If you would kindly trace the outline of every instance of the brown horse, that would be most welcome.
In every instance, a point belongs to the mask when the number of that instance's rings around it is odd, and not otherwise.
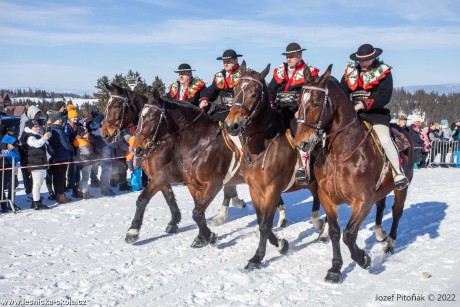
[[[142,155],[142,168],[152,180],[138,198],[136,214],[133,221],[142,219],[148,201],[158,192],[160,188],[173,182],[185,182],[195,202],[193,217],[199,228],[199,234],[192,243],[192,247],[199,247],[216,243],[216,235],[210,231],[206,223],[205,210],[225,184],[232,185],[244,182],[239,172],[240,154],[232,142],[223,135],[223,130],[198,108],[190,104],[170,99],[161,99],[156,91],[153,98],[142,110],[133,147],[137,155]],[[127,238],[133,233],[133,229],[129,229]],[[136,229],[133,235],[137,235]]]
[[[386,196],[394,190],[395,198],[393,209],[393,221],[390,233],[385,242],[385,252],[393,253],[393,247],[396,239],[398,223],[402,214],[407,193],[407,188],[396,191],[391,170],[385,160],[385,156],[376,144],[375,138],[357,117],[354,107],[336,79],[330,78],[332,66],[331,64],[325,73],[318,79],[306,80],[299,98],[298,126],[294,144],[305,149],[325,138],[325,148],[318,157],[314,166],[314,171],[319,187],[318,192],[321,202],[326,213],[333,250],[332,266],[325,277],[326,281],[336,283],[341,281],[341,268],[343,263],[340,250],[340,232],[337,209],[339,204],[346,203],[352,207],[352,212],[348,223],[343,233],[343,240],[350,250],[351,256],[362,268],[367,269],[371,266],[371,259],[368,254],[357,246],[356,241],[360,225],[369,213],[374,203],[377,205],[376,230],[380,232],[379,238],[384,239],[381,224]],[[401,155],[403,168],[407,178],[411,181],[413,174],[413,149],[411,144]],[[406,132],[400,129],[410,143],[412,141]]]
[[[148,101],[147,97],[139,93],[125,89],[115,84],[105,84],[110,96],[104,115],[104,120],[102,125],[101,134],[104,139],[108,144],[122,139],[124,130],[129,127],[136,127],[139,120],[140,112]],[[237,195],[236,187],[231,185],[224,186],[224,199],[221,208],[211,223],[214,225],[222,225],[228,216],[228,208],[231,200],[233,206],[240,208],[246,207],[244,201],[239,199]],[[171,220],[168,224],[165,231],[168,233],[173,233],[177,231],[179,223],[181,219],[181,214],[176,202],[174,193],[169,183],[160,189],[167,203],[171,213]],[[143,218],[137,215],[130,228],[130,234],[126,239],[127,244],[137,241]]]
[[[274,215],[282,192],[295,191],[301,189],[294,177],[298,158],[298,153],[293,145],[293,139],[285,132],[280,118],[270,106],[268,96],[267,87],[264,79],[269,72],[270,64],[260,73],[248,70],[242,65],[244,73],[239,82],[235,87],[235,99],[225,122],[225,128],[231,134],[240,138],[244,158],[241,167],[245,181],[249,186],[251,197],[257,214],[260,236],[259,246],[255,254],[249,261],[244,269],[249,270],[259,268],[266,252],[267,239],[284,255],[288,250],[288,242],[284,239],[278,239],[272,231]],[[314,198],[313,211],[317,213],[320,205],[316,193],[316,182],[313,177],[309,184],[309,188]]]

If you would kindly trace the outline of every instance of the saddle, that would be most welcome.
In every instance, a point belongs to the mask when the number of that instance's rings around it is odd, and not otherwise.
[[[399,130],[400,128],[394,124],[390,124],[390,136],[393,141],[396,145],[398,152],[402,152],[409,148],[409,144],[410,144],[405,135]],[[379,148],[379,150],[383,150],[378,139],[378,138],[374,132],[371,133],[371,134],[374,141]],[[368,122],[364,121],[363,122],[369,131],[373,127]]]

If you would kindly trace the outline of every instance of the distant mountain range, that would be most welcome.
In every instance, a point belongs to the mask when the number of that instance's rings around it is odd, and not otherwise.
[[[423,90],[427,93],[436,92],[440,95],[444,94],[459,93],[460,93],[460,84],[456,83],[451,83],[451,84],[429,85],[423,85],[407,86],[401,87],[399,88],[404,88],[405,91],[412,93],[416,92],[418,90]]]

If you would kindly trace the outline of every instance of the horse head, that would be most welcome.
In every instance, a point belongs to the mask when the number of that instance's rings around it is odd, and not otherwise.
[[[112,83],[111,85],[105,83],[105,85],[110,97],[107,103],[101,130],[101,137],[108,143],[112,143],[121,140],[123,136],[122,132],[130,126],[135,126],[137,122],[136,106],[133,100],[139,100],[146,101],[147,98],[141,94],[130,91]]]
[[[323,137],[323,132],[332,120],[332,107],[330,99],[328,95],[328,84],[331,76],[332,64],[331,64],[320,78],[306,78],[298,99],[297,128],[296,135],[294,141],[296,146],[300,148],[304,151],[309,151],[313,149],[317,143],[321,141]],[[304,76],[310,76],[310,69],[305,67],[304,72]]]
[[[228,133],[235,136],[243,132],[255,116],[259,113],[262,108],[261,104],[268,103],[268,95],[264,77],[269,73],[270,65],[269,63],[261,73],[250,70],[247,71],[245,61],[241,66],[243,73],[238,83],[234,88],[234,101],[227,117],[225,121],[224,126]]]
[[[133,147],[134,152],[138,156],[143,156],[148,154],[152,148],[158,145],[159,140],[166,134],[168,133],[168,127],[166,119],[165,103],[161,98],[159,93],[155,88],[152,92],[153,97],[149,99],[147,104],[145,104],[140,114],[139,120],[136,131],[136,135]]]

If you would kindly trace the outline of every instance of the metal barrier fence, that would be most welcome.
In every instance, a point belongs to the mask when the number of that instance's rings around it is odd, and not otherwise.
[[[1,156],[2,160],[1,165],[2,169],[0,173],[1,179],[0,187],[1,185],[0,198],[0,204],[8,203],[12,211],[15,212],[14,204],[15,192],[16,179],[15,172],[15,168],[8,169],[9,166],[15,166],[15,158],[9,158],[5,156]],[[5,194],[5,190],[7,190],[7,194]]]
[[[428,166],[432,167],[437,165],[446,166],[450,166],[454,167],[456,166],[460,166],[460,141],[443,141],[435,141],[431,142],[431,149],[427,158]]]

